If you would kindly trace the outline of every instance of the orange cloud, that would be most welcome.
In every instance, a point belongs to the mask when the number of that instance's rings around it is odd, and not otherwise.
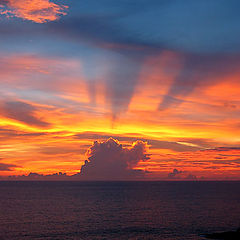
[[[240,152],[240,149],[237,147],[220,147],[218,148],[201,150],[193,152],[189,152],[187,151],[178,153],[176,152],[167,153],[163,152],[162,153],[160,148],[151,155],[151,160],[146,163],[141,162],[139,168],[146,169],[152,173],[152,177],[154,174],[158,177],[161,175],[166,178],[178,179],[194,177],[194,174],[199,179],[210,179],[214,180],[219,179],[239,179]],[[173,170],[169,175],[169,171],[171,169],[179,169],[181,170]]]
[[[10,16],[14,16],[20,18],[38,23],[45,23],[45,22],[58,20],[60,15],[66,15],[66,14],[65,10],[69,7],[62,5],[61,5],[51,2],[48,0],[8,0],[6,4],[7,8],[0,10],[0,14],[2,14]]]
[[[171,105],[166,110],[158,111],[158,105],[171,87],[182,68],[181,56],[177,54],[166,52],[161,57],[146,59],[140,71],[130,103],[126,112],[118,117],[117,121],[112,125],[111,105],[107,90],[109,81],[104,81],[105,72],[94,81],[90,81],[84,74],[84,59],[53,57],[23,54],[13,55],[2,54],[0,61],[0,91],[1,95],[0,102],[0,152],[4,164],[14,164],[10,171],[2,171],[0,175],[25,174],[32,172],[40,174],[53,174],[60,171],[72,175],[78,173],[86,158],[83,153],[90,147],[93,140],[105,140],[111,137],[119,139],[125,148],[131,148],[131,143],[139,139],[146,141],[150,144],[151,161],[138,161],[137,170],[146,170],[150,172],[145,174],[146,178],[168,179],[168,175],[174,168],[185,174],[183,178],[197,176],[198,180],[200,177],[219,179],[224,179],[228,176],[232,179],[239,179],[239,149],[216,149],[220,147],[230,147],[239,146],[240,139],[239,118],[239,99],[240,89],[238,72],[233,72],[227,76],[218,76],[208,84],[201,84],[185,96],[181,95],[175,99],[180,99],[181,104]],[[208,149],[203,152],[199,149]],[[125,98],[119,95],[119,99]]]

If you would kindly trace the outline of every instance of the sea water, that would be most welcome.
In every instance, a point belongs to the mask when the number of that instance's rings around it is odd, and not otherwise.
[[[0,240],[17,240],[26,239],[33,240],[38,239],[65,240],[70,239],[96,240],[105,239],[122,240],[126,239],[137,240],[145,239],[186,240],[191,239],[196,240],[205,239],[203,235],[207,233],[235,230],[240,226],[240,182],[0,182]]]

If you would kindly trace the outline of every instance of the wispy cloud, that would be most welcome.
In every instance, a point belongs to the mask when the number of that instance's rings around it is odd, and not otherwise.
[[[175,180],[197,180],[197,177],[196,176],[191,174],[186,171],[182,171],[177,169],[173,169],[173,171],[168,174],[168,179]]]
[[[240,75],[239,12],[240,1],[232,0],[225,1],[193,0],[180,1],[138,0],[125,1],[97,0],[0,0],[0,36],[1,51],[0,56],[0,151],[4,164],[13,164],[21,167],[2,174],[27,175],[31,172],[46,176],[60,171],[72,175],[78,173],[82,165],[97,172],[98,176],[105,175],[104,170],[83,155],[94,139],[104,144],[111,137],[120,141],[123,154],[133,148],[132,143],[139,139],[150,144],[151,160],[137,162],[137,172],[134,166],[129,169],[120,168],[123,174],[141,175],[145,169],[167,178],[170,171],[175,168],[180,172],[189,173],[189,178],[205,176],[234,174],[239,176],[239,149],[233,148],[239,146]],[[97,157],[98,161],[106,164],[105,160]],[[116,157],[126,163],[125,157]],[[118,177],[120,173],[113,170]],[[89,162],[84,164],[85,158]],[[31,173],[30,178],[36,176]]]
[[[0,163],[0,171],[12,171],[13,168],[18,167],[16,165],[12,164],[10,164]]]
[[[37,108],[30,104],[24,102],[18,101],[8,101],[0,103],[0,115],[7,118],[13,119],[20,122],[24,123],[24,124],[37,126],[41,128],[42,127],[47,127],[51,125],[43,120],[42,120],[35,116],[35,114],[37,110]]]

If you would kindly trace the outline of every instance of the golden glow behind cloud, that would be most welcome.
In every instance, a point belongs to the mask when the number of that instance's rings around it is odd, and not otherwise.
[[[126,112],[118,117],[117,121],[112,125],[111,110],[105,96],[106,83],[100,81],[95,84],[95,97],[106,100],[91,102],[91,92],[88,88],[88,80],[84,78],[81,61],[70,59],[66,62],[60,58],[45,58],[38,56],[6,56],[0,60],[6,66],[1,69],[0,74],[4,80],[1,84],[2,91],[0,115],[1,145],[0,149],[2,170],[5,166],[6,171],[1,171],[1,175],[24,174],[31,172],[50,174],[60,171],[71,174],[78,173],[86,158],[84,154],[93,141],[99,139],[106,139],[112,136],[128,147],[132,141],[139,139],[146,140],[150,146],[151,159],[144,162],[139,162],[137,168],[151,172],[148,178],[166,178],[171,170],[176,168],[185,175],[193,174],[199,177],[221,179],[231,176],[234,180],[238,176],[239,160],[239,148],[232,148],[240,142],[238,126],[238,97],[240,93],[240,86],[236,80],[239,73],[230,73],[227,83],[219,76],[211,86],[200,86],[187,96],[182,98],[182,103],[164,111],[158,111],[157,107],[162,97],[171,86],[181,67],[179,56],[172,53],[165,53],[161,58],[147,61],[143,66],[141,73],[150,66],[152,71],[139,76],[138,85]],[[156,67],[161,63],[163,69],[167,67],[163,64],[170,59],[175,59],[177,72],[170,71],[167,75]],[[162,80],[162,88],[157,87],[157,78]],[[154,62],[158,63],[155,68]],[[230,87],[234,85],[234,90]],[[223,146],[227,148],[218,148]]]
[[[139,140],[148,143],[150,159],[140,160],[130,167],[136,170],[147,170],[146,179],[229,179],[240,179],[240,136],[240,97],[239,70],[240,58],[239,51],[225,53],[229,48],[228,41],[223,47],[225,40],[233,39],[233,35],[221,39],[218,31],[216,36],[219,44],[208,44],[210,39],[214,39],[214,31],[231,24],[219,24],[219,28],[210,28],[205,24],[199,28],[194,25],[199,21],[193,21],[194,28],[184,23],[185,13],[176,21],[175,17],[182,13],[178,11],[174,13],[164,14],[155,11],[168,11],[168,4],[163,5],[155,1],[154,6],[146,2],[149,10],[144,13],[134,3],[129,10],[122,2],[105,4],[96,0],[91,1],[61,0],[50,1],[46,0],[0,0],[2,14],[0,24],[1,43],[0,68],[0,176],[28,174],[32,172],[40,174],[53,174],[60,171],[72,175],[78,173],[87,158],[85,154],[88,148],[93,145],[94,141],[103,142],[111,137],[125,149],[131,148],[131,144]],[[188,34],[181,33],[187,44],[182,46],[175,30],[175,24]],[[57,22],[60,16],[66,15],[67,7],[59,3],[71,5],[68,16]],[[17,17],[9,20],[6,15]],[[55,21],[50,24],[35,24]],[[188,35],[191,27],[192,35]],[[218,51],[211,49],[216,46]],[[239,43],[232,46],[239,47]]]

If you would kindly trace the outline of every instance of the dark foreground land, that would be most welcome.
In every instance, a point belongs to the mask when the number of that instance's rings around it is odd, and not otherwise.
[[[240,228],[236,231],[230,231],[218,233],[206,234],[205,237],[209,239],[217,239],[232,240],[240,240]]]

